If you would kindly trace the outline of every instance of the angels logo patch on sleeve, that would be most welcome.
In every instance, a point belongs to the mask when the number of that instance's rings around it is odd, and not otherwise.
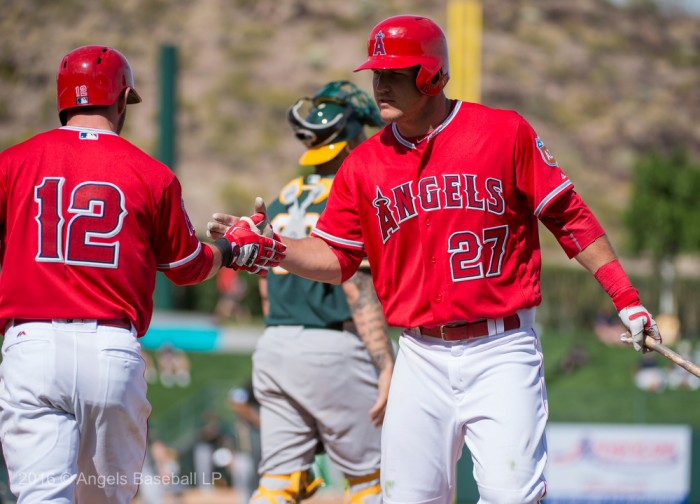
[[[194,226],[193,226],[185,208],[184,198],[183,200],[181,197],[181,206],[186,223],[190,236],[194,235],[195,234],[195,230]]]
[[[559,165],[553,155],[545,145],[543,141],[539,137],[535,138],[536,146],[542,157],[545,163],[550,166],[555,167]]]

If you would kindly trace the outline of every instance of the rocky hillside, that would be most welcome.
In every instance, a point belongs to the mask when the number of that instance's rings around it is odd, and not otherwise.
[[[280,184],[297,171],[296,160],[301,150],[285,120],[285,110],[297,97],[309,94],[329,79],[349,79],[370,91],[370,73],[352,74],[351,69],[363,60],[367,34],[375,23],[393,14],[410,13],[427,15],[446,27],[446,0],[352,0],[204,0],[197,3],[183,0],[4,1],[0,22],[0,149],[56,124],[54,78],[59,59],[72,48],[86,44],[115,45],[130,59],[144,103],[130,108],[125,136],[153,155],[158,152],[159,50],[162,44],[176,45],[179,54],[177,171],[183,183],[186,200],[195,226],[202,230],[211,211],[247,212],[255,194],[272,197]],[[628,197],[630,166],[636,156],[648,149],[683,147],[700,157],[700,18],[657,9],[644,0],[628,1],[628,7],[615,7],[606,0],[489,0],[484,2],[482,102],[491,106],[516,109],[527,117],[607,226],[616,230],[620,225],[619,212]]]

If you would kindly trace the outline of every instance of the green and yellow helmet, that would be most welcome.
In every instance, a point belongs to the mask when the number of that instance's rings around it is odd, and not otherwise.
[[[369,95],[348,81],[332,81],[323,86],[313,97],[300,98],[288,111],[288,120],[297,137],[308,149],[299,159],[299,164],[305,166],[313,166],[325,163],[335,158],[345,147],[348,141],[360,133],[365,125],[373,127],[383,126],[379,111]]]

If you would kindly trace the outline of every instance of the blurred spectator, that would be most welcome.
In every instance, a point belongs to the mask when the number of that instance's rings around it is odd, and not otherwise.
[[[142,347],[141,352],[142,357],[145,363],[145,368],[144,375],[147,383],[152,384],[158,382],[158,372],[155,364],[149,353],[144,349]]]
[[[569,374],[575,371],[579,368],[587,364],[589,360],[588,352],[586,350],[580,343],[576,343],[562,359],[559,363],[558,369],[560,374]]]
[[[143,471],[138,494],[141,504],[181,504],[183,500],[184,486],[181,482],[179,456],[176,450],[169,447],[160,440],[154,439],[150,443],[144,464]]]
[[[213,490],[214,484],[222,480],[221,475],[215,475],[215,467],[214,454],[218,449],[229,446],[219,417],[215,411],[204,411],[202,418],[203,422],[199,432],[198,439],[194,447],[193,458],[196,486],[201,489],[207,491]]]
[[[233,388],[229,393],[229,407],[236,414],[235,428],[235,446],[232,458],[230,471],[233,479],[233,483],[239,502],[245,503],[249,501],[259,482],[258,467],[261,456],[259,404],[254,396],[252,382],[243,387]]]
[[[159,349],[157,353],[157,359],[160,381],[163,386],[168,388],[177,385],[181,387],[188,387],[191,381],[190,368],[189,360],[183,351],[175,348],[169,344],[163,344]]]
[[[668,385],[670,389],[684,389],[697,390],[700,386],[700,378],[687,371],[681,367],[673,364],[668,373]],[[698,350],[692,353],[692,345],[690,341],[686,340],[680,340],[676,347],[676,351],[684,358],[693,362],[700,362],[697,360],[700,356]]]
[[[625,346],[620,340],[620,335],[625,334],[626,329],[619,319],[617,314],[614,315],[601,312],[595,317],[593,325],[594,332],[599,340],[607,346]]]
[[[666,389],[667,383],[667,373],[665,369],[659,365],[657,354],[650,352],[642,355],[639,365],[635,373],[634,378],[635,385],[640,389],[651,392],[661,392]]]
[[[247,283],[241,277],[236,270],[229,268],[222,268],[217,275],[217,286],[219,297],[214,312],[218,323],[223,323],[230,320],[237,322],[248,322],[251,318],[251,314],[244,302],[245,297],[248,291]]]
[[[663,336],[663,344],[672,346],[678,341],[681,336],[681,327],[679,318],[677,316],[665,313],[661,313],[655,317],[659,330]]]

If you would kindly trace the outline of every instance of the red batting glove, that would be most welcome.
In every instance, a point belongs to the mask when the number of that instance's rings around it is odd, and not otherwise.
[[[260,234],[257,229],[251,227],[247,220],[241,220],[232,227],[228,229],[224,236],[231,244],[234,258],[230,266],[236,269],[241,269],[256,274],[265,274],[270,268],[278,265],[285,256],[286,246],[279,241],[279,237],[269,238]]]

